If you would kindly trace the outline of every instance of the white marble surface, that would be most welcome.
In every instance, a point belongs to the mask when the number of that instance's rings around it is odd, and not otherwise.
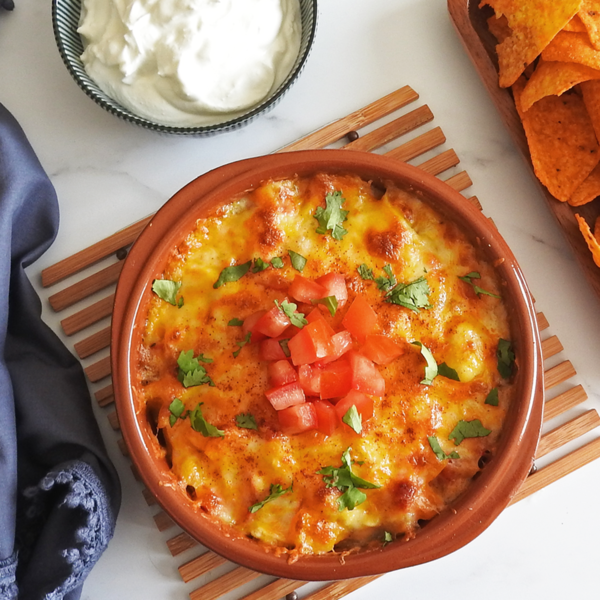
[[[243,130],[210,138],[165,137],[124,123],[95,106],[77,87],[62,64],[53,39],[49,1],[17,0],[14,13],[0,15],[0,100],[22,124],[58,192],[62,218],[58,239],[45,256],[29,270],[37,285],[41,269],[152,212],[191,179],[222,163],[271,151],[402,86],[409,83],[432,109],[436,125],[440,125],[474,182],[472,189],[509,243],[522,266],[537,302],[565,347],[562,357],[571,359],[578,373],[572,383],[582,383],[590,397],[582,409],[600,408],[600,336],[598,330],[599,301],[587,285],[547,207],[462,48],[448,16],[445,0],[321,0],[317,39],[303,75],[285,99],[273,111]],[[552,599],[594,597],[598,588],[597,558],[600,529],[600,461],[596,461],[505,511],[489,529],[467,547],[436,562],[387,575],[349,596],[355,600],[376,597],[447,598],[499,600],[539,598]],[[82,598],[88,600],[161,598],[171,600],[184,599],[200,582],[182,584],[175,567],[196,554],[193,550],[174,560],[163,542],[168,536],[158,533],[127,463],[116,449],[116,439],[101,410],[96,410],[106,443],[121,475],[124,495],[115,537],[87,581]],[[45,317],[57,331],[59,318],[45,310]]]

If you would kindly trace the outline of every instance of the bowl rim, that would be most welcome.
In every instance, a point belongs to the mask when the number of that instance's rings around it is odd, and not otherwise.
[[[237,129],[251,122],[257,117],[273,109],[294,84],[302,72],[311,53],[316,33],[318,17],[318,0],[299,0],[300,3],[307,2],[311,6],[312,20],[307,39],[304,54],[300,54],[293,68],[274,93],[240,116],[216,124],[197,126],[179,126],[162,124],[137,115],[103,92],[93,79],[87,74],[79,56],[72,55],[67,51],[63,35],[63,29],[58,21],[59,6],[75,7],[78,16],[81,11],[82,0],[52,0],[51,17],[55,42],[62,60],[68,71],[80,89],[97,104],[109,113],[121,119],[149,130],[170,134],[201,136],[208,136]],[[74,66],[73,62],[89,79],[88,83]],[[81,39],[76,30],[76,35]]]
[[[460,194],[436,178],[417,168],[384,156],[345,150],[310,150],[259,157],[225,165],[197,178],[177,192],[156,214],[132,247],[124,265],[115,295],[111,344],[111,362],[116,405],[125,443],[144,483],[175,522],[208,548],[240,565],[275,576],[300,580],[329,580],[374,575],[431,561],[457,550],[482,533],[509,503],[530,471],[541,432],[544,396],[542,355],[535,309],[522,272],[507,244],[487,218]],[[224,536],[211,521],[200,518],[189,521],[191,503],[182,502],[182,493],[157,466],[147,446],[147,434],[139,424],[131,399],[131,366],[135,353],[131,348],[135,318],[148,292],[148,273],[160,266],[161,253],[190,229],[189,224],[199,216],[192,209],[208,205],[219,197],[231,197],[264,179],[319,172],[355,172],[362,176],[408,182],[414,188],[433,198],[444,197],[444,212],[451,207],[454,221],[466,221],[477,235],[484,250],[504,259],[498,267],[511,290],[517,292],[512,326],[513,332],[518,328],[521,334],[519,390],[526,395],[511,412],[511,427],[504,435],[497,455],[460,499],[448,510],[431,521],[412,541],[390,544],[381,549],[351,554],[341,563],[338,555],[307,556],[291,564],[253,544]]]

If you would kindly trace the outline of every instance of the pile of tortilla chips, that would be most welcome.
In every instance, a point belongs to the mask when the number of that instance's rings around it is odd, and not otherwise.
[[[535,174],[554,197],[573,206],[580,206],[596,199],[600,194],[600,0],[481,0],[480,6],[490,5],[496,14],[488,20],[490,31],[498,41],[499,83],[501,87],[511,87],[517,109],[525,130]],[[593,255],[595,263],[600,267],[600,216],[596,220],[593,233],[584,219],[576,215],[579,227]]]

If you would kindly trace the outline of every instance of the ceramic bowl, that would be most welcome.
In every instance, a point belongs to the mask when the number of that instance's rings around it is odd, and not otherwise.
[[[459,549],[485,530],[508,504],[530,471],[540,433],[543,408],[543,369],[535,310],[522,273],[511,251],[492,223],[458,193],[442,182],[416,168],[382,156],[344,150],[318,150],[261,157],[227,165],[196,179],[172,197],[156,215],[130,251],[117,288],[112,327],[112,370],[117,409],[122,430],[131,457],[145,484],[168,514],[190,535],[212,550],[239,564],[258,571],[295,580],[330,580],[377,574],[437,559]],[[490,261],[496,263],[500,278],[505,282],[514,348],[519,357],[516,399],[507,415],[498,453],[473,481],[469,489],[452,507],[433,519],[412,540],[346,556],[343,565],[336,555],[304,557],[292,564],[265,551],[253,542],[225,537],[211,522],[195,513],[192,501],[168,484],[171,474],[165,460],[157,456],[156,439],[143,415],[138,417],[131,392],[140,333],[143,310],[153,279],[161,273],[168,253],[194,226],[197,218],[216,206],[270,178],[309,175],[320,171],[353,173],[372,180],[390,180],[418,191],[441,213],[457,222]]]
[[[217,124],[205,126],[173,126],[161,124],[135,114],[105,94],[87,74],[80,58],[84,50],[82,40],[77,31],[79,24],[81,5],[81,0],[52,0],[52,20],[55,39],[62,59],[71,75],[79,87],[100,106],[112,114],[127,121],[152,130],[165,133],[200,136],[207,136],[240,128],[275,107],[296,81],[304,67],[315,37],[317,21],[317,0],[300,0],[301,23],[302,27],[300,50],[293,67],[288,76],[278,88],[267,98],[244,114]]]

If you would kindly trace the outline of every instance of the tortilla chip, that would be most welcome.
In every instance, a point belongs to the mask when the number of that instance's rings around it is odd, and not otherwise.
[[[595,69],[600,69],[600,50],[596,50],[591,44],[587,33],[575,33],[560,31],[542,52],[541,57],[547,61],[573,62],[585,65]]]
[[[562,31],[575,32],[588,32],[585,26],[581,20],[578,13],[566,24]]]
[[[568,199],[568,203],[572,206],[580,206],[590,202],[600,195],[600,165],[599,163],[583,182],[575,191],[572,196]]]
[[[579,10],[582,0],[563,0],[559,2],[541,2],[537,0],[481,0],[480,7],[488,3],[494,10],[497,18],[505,14],[512,34],[496,47],[499,63],[499,83],[501,87],[509,87],[517,80],[524,70],[541,52],[548,44],[565,26]]]
[[[554,95],[559,96],[579,83],[593,79],[600,79],[600,71],[577,63],[553,62],[547,62],[540,58],[537,67],[528,82],[521,97],[522,111],[527,111],[534,103],[545,96]]]
[[[503,42],[507,38],[512,34],[508,21],[504,15],[503,15],[498,18],[491,16],[487,21],[488,26],[489,30],[499,43]]]
[[[582,0],[582,4],[578,14],[587,32],[591,44],[596,50],[600,50],[600,0]]]
[[[592,254],[594,262],[600,268],[600,244],[596,238],[592,233],[586,221],[578,214],[574,214],[578,222],[579,228]]]
[[[589,175],[599,162],[600,154],[598,145],[591,122],[582,99],[579,95],[572,93],[542,98],[526,112],[522,111],[521,98],[525,85],[525,78],[520,78],[513,87],[515,103],[523,124],[529,147],[531,158],[536,176],[556,199],[566,202]]]
[[[582,83],[580,87],[585,106],[590,117],[597,139],[600,140],[600,82],[596,81],[588,81]]]

